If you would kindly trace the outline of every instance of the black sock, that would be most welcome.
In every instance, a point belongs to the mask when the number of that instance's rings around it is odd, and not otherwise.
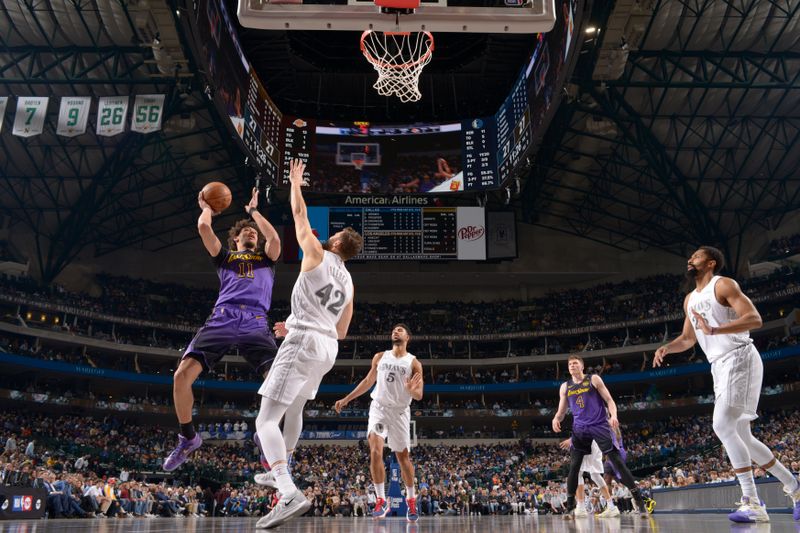
[[[196,434],[195,430],[191,421],[187,423],[180,423],[180,432],[185,438],[190,440],[194,438]]]

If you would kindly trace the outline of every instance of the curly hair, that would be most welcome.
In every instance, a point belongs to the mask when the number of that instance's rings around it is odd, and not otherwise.
[[[262,235],[254,221],[247,219],[243,219],[236,222],[235,225],[231,227],[228,233],[228,239],[227,241],[229,250],[236,250],[237,247],[234,239],[238,237],[241,232],[245,227],[249,227],[255,230],[258,235],[258,241],[255,249],[260,249],[264,247],[266,241],[263,235]]]
[[[340,238],[339,253],[344,261],[346,261],[357,255],[361,251],[363,244],[363,237],[351,227],[347,227],[342,230],[342,235]]]

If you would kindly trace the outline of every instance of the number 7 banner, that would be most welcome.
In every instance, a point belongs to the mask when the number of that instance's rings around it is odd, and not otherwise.
[[[49,97],[18,97],[17,102],[17,109],[14,122],[12,134],[16,136],[28,137],[42,134]]]
[[[72,137],[85,133],[91,102],[91,97],[61,97],[58,124],[56,133],[61,136]]]
[[[137,95],[134,103],[133,116],[131,126],[132,131],[146,134],[160,130],[161,126],[165,95]]]
[[[125,128],[125,119],[129,102],[128,96],[115,96],[113,97],[101,97],[99,100],[96,133],[100,136],[113,136],[123,132]]]

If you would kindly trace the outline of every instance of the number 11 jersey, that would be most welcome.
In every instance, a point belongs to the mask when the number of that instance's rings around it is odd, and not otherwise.
[[[338,338],[336,326],[345,308],[353,298],[354,289],[350,273],[346,269],[344,262],[337,254],[324,250],[322,262],[309,272],[300,272],[293,288],[291,300],[291,313],[286,322],[287,329],[306,329],[318,332],[336,339]]]

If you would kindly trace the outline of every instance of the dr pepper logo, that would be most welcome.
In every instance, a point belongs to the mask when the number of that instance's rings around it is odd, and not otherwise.
[[[483,226],[471,226],[466,226],[458,230],[458,238],[461,240],[472,241],[480,239],[484,235],[485,231]]]

